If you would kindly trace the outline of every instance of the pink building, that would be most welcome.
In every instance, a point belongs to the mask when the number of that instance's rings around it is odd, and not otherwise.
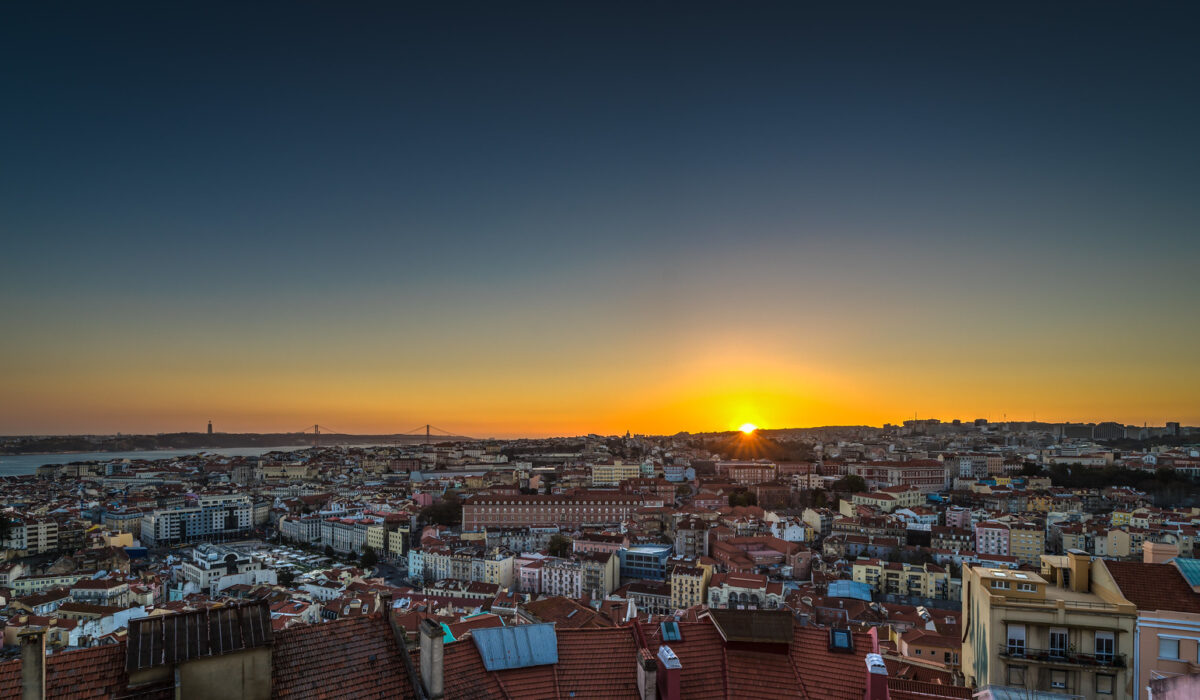
[[[945,525],[948,527],[967,530],[972,528],[971,510],[966,508],[951,506],[945,510]]]
[[[1003,523],[992,521],[979,522],[975,527],[976,551],[978,555],[1010,555],[1010,531],[1009,526]]]
[[[597,533],[587,533],[573,539],[573,552],[578,553],[614,553],[629,544],[628,536],[621,534]]]
[[[517,567],[519,591],[536,595],[542,593],[541,580],[542,569],[544,565],[544,559],[534,559],[518,558],[513,562]]]

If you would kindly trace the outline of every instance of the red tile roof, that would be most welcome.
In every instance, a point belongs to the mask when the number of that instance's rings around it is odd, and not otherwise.
[[[46,657],[46,697],[58,700],[77,700],[121,697],[127,693],[128,679],[125,666],[125,644],[112,644],[56,653]],[[18,700],[21,696],[20,674],[21,660],[15,659],[0,664],[0,700]],[[175,697],[171,687],[150,686],[138,697],[147,700],[168,700]]]
[[[321,624],[297,626],[280,631],[275,637],[272,674],[272,696],[276,698],[391,698],[412,696],[412,688],[402,657],[387,622],[380,617],[354,617]]]
[[[1134,604],[1137,609],[1145,611],[1162,610],[1189,613],[1200,613],[1200,594],[1195,593],[1177,568],[1172,564],[1117,561],[1104,561],[1103,564],[1109,571],[1124,597]]]

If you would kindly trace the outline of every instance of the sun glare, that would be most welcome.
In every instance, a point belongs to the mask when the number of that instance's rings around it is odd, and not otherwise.
[[[742,433],[746,434],[750,434],[754,432],[758,427],[750,423],[746,423],[741,425],[739,429]]]

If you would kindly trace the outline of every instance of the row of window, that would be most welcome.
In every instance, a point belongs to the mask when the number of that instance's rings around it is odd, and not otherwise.
[[[1115,676],[1106,674],[1096,674],[1095,679],[1095,691],[1097,695],[1112,695],[1115,684]],[[1009,666],[1008,671],[1008,685],[1022,687],[1026,685],[1027,668],[1022,666]],[[1050,674],[1050,687],[1054,690],[1073,690],[1068,687],[1068,671],[1051,669]]]

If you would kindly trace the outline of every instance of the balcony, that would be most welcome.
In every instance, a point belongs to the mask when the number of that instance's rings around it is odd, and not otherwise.
[[[1065,651],[1057,649],[1039,649],[1026,647],[1022,650],[1011,648],[1005,648],[1001,650],[999,655],[1005,659],[1029,662],[1062,665],[1113,668],[1126,668],[1125,654],[1089,654],[1072,651]]]

